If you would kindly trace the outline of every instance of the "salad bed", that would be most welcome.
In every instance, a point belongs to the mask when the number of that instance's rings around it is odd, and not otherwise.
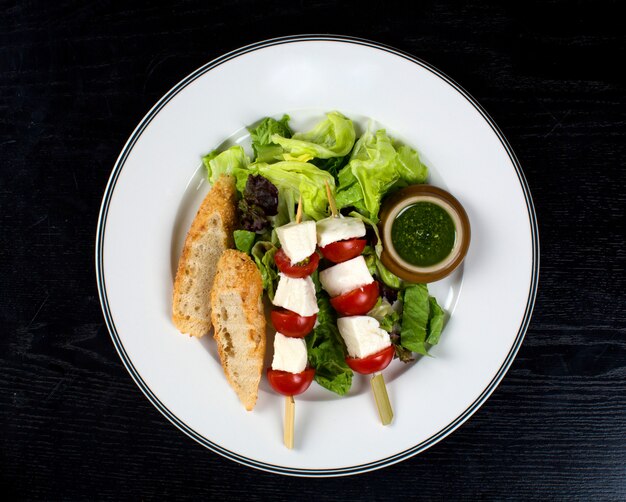
[[[370,124],[364,134],[357,138],[353,121],[338,112],[330,112],[311,131],[296,133],[289,127],[289,116],[285,115],[279,120],[268,117],[249,130],[254,154],[251,160],[240,145],[221,151],[215,150],[202,158],[209,180],[212,184],[223,174],[234,175],[240,199],[238,205],[240,228],[234,231],[235,247],[252,256],[262,276],[264,291],[273,299],[278,278],[275,256],[280,246],[275,229],[295,220],[296,206],[301,199],[304,219],[319,221],[330,215],[326,184],[341,214],[361,219],[368,229],[363,254],[370,272],[379,284],[381,295],[373,309],[366,314],[380,321],[380,327],[390,333],[396,357],[405,363],[414,361],[414,354],[427,355],[430,347],[438,343],[444,325],[444,312],[425,284],[406,283],[386,269],[380,260],[382,245],[377,226],[381,204],[385,196],[409,185],[426,183],[429,169],[421,162],[416,150],[389,137],[384,129],[376,129]],[[316,269],[312,277],[315,286],[319,311],[315,328],[306,339],[309,365],[316,370],[315,379],[321,386],[340,395],[346,394],[351,387],[353,372],[346,362],[346,348],[337,328],[337,316],[328,295],[321,287]],[[331,264],[320,258],[319,270]]]

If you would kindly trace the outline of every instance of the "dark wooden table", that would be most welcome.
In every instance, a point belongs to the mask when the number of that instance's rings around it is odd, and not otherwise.
[[[298,498],[350,500],[412,496],[438,500],[471,499],[626,499],[626,298],[624,225],[626,134],[626,84],[620,77],[626,58],[623,18],[617,15],[617,2],[520,2],[510,8],[494,2],[424,3],[410,10],[390,2],[341,4],[324,0],[272,6],[266,2],[183,2],[178,5],[101,1],[87,2],[2,2],[0,21],[0,455],[0,491],[3,499],[143,499],[195,497]],[[103,322],[94,279],[94,243],[97,214],[107,178],[123,144],[144,113],[178,80],[210,59],[245,44],[279,35],[316,32],[345,34],[374,39],[417,55],[450,75],[480,101],[504,131],[523,165],[537,208],[542,248],[540,285],[534,316],[524,343],[510,371],[488,402],[459,430],[423,454],[389,468],[351,478],[314,480],[280,477],[238,465],[202,448],[173,427],[143,396],[119,361]]]

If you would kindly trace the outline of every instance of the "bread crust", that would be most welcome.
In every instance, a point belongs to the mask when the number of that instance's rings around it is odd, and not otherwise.
[[[235,250],[225,250],[218,263],[218,269],[211,294],[212,311],[211,315],[218,352],[226,378],[248,411],[252,410],[257,400],[258,388],[262,372],[266,347],[266,323],[262,299],[263,291],[261,274],[251,258],[245,253]]]
[[[233,247],[233,231],[237,222],[235,177],[223,175],[218,179],[202,202],[187,234],[178,266],[174,283],[172,307],[172,321],[180,332],[199,337],[209,333],[211,328],[210,305],[210,295],[219,257],[225,249]]]

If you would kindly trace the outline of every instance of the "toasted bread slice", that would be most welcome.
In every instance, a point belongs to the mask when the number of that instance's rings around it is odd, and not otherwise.
[[[226,250],[222,255],[217,265],[218,269],[211,294],[212,319],[219,356],[227,379],[248,411],[253,409],[257,399],[258,389],[262,371],[266,344],[266,324],[262,300],[263,289],[261,275],[251,258],[245,253],[234,250]]]
[[[215,183],[203,201],[188,232],[179,262],[174,285],[173,298],[173,321],[178,330],[184,333],[199,337],[209,333],[211,326],[211,311],[210,294],[217,268],[217,262],[225,249],[233,247],[233,232],[236,222],[236,196],[235,181],[232,176],[222,176]]]

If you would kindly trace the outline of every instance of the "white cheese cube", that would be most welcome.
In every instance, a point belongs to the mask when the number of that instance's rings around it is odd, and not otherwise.
[[[311,255],[316,250],[316,225],[314,221],[307,221],[299,223],[292,223],[276,228],[277,236],[281,244],[282,249],[293,264],[300,262]]]
[[[315,287],[310,276],[303,278],[291,278],[281,273],[273,301],[274,305],[279,306],[297,313],[302,316],[311,316],[319,311],[315,294]]]
[[[376,353],[391,345],[390,336],[385,330],[381,329],[378,321],[372,317],[366,316],[352,316],[338,318],[337,323],[339,331],[346,344],[347,350],[350,357],[357,358],[363,358]]]
[[[328,292],[331,297],[338,296],[373,282],[374,280],[367,267],[365,260],[362,255],[323,270],[319,274],[319,278],[323,288]]]
[[[274,340],[274,353],[272,363],[272,369],[277,370],[286,371],[292,373],[299,373],[305,370],[307,363],[307,353],[306,344],[303,338],[295,338],[287,337],[277,331]]]
[[[349,217],[332,217],[320,220],[316,223],[317,239],[318,246],[323,247],[331,243],[343,240],[365,236],[366,230],[363,221],[357,218]]]

